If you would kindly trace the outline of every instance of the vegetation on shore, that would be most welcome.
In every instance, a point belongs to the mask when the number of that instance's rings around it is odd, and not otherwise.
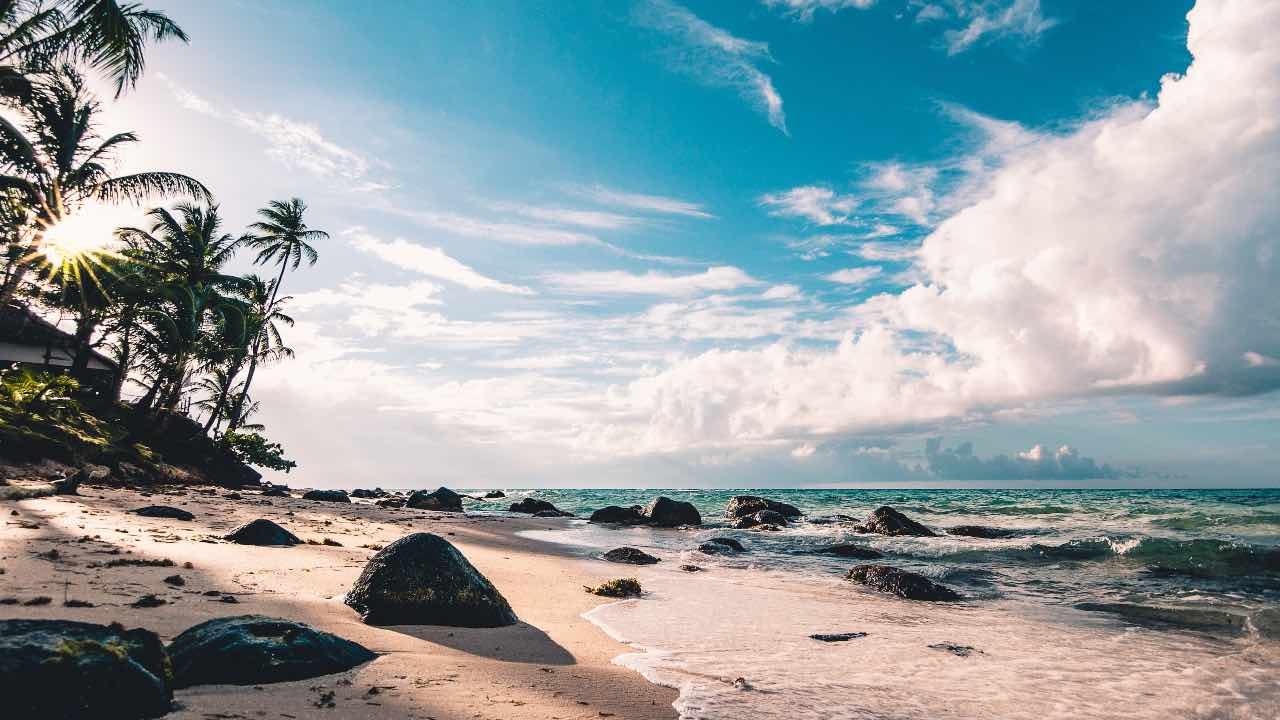
[[[318,261],[315,244],[329,236],[305,223],[307,206],[300,198],[273,201],[257,212],[260,219],[239,235],[224,231],[221,211],[210,189],[196,179],[168,171],[116,174],[119,153],[140,140],[133,132],[99,135],[102,104],[86,87],[85,73],[99,73],[112,83],[116,98],[132,89],[142,75],[148,45],[165,40],[187,41],[187,34],[165,14],[115,0],[0,1],[0,306],[72,321],[74,358],[62,374],[14,367],[0,373],[0,452],[7,460],[50,459],[66,462],[97,462],[115,467],[121,462],[155,472],[163,462],[154,444],[140,441],[181,427],[186,440],[193,411],[210,446],[243,462],[285,472],[296,466],[252,419],[260,407],[250,394],[260,366],[293,357],[281,331],[294,323],[285,311],[290,297],[281,293],[287,272]],[[149,207],[143,227],[95,228],[74,221],[87,208],[104,202]],[[255,253],[252,263],[269,268],[269,277],[229,272],[229,265],[244,248]],[[99,353],[120,368],[110,387],[101,387],[88,370]]]

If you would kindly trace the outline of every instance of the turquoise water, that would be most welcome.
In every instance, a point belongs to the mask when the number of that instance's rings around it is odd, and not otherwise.
[[[693,503],[703,515],[703,527],[682,529],[616,528],[576,520],[550,521],[554,528],[528,534],[570,547],[589,560],[621,544],[643,548],[664,562],[641,568],[592,562],[601,578],[635,574],[647,590],[641,599],[603,605],[587,617],[637,650],[617,660],[655,681],[681,690],[677,708],[683,718],[1027,718],[1280,718],[1280,490],[507,490],[509,497],[492,503],[468,503],[468,512],[503,512],[512,501],[531,495],[584,517],[601,506],[644,504],[658,494]],[[911,602],[873,592],[843,580],[850,566],[863,562],[811,552],[833,543],[858,543],[884,553],[883,562],[922,573],[961,592],[960,603]],[[857,534],[846,517],[860,520],[880,505],[890,505],[940,533],[957,525],[982,525],[1010,530],[1013,536],[994,540],[953,536],[914,538]],[[806,517],[778,533],[729,529],[722,514],[728,499],[737,494],[757,494],[798,506]],[[741,555],[705,555],[696,548],[710,537],[736,537],[747,549]],[[1085,603],[1122,603],[1150,609],[1156,619],[1092,611]],[[830,644],[813,641],[810,633],[866,632],[859,640]],[[935,649],[949,643],[976,648],[964,659]],[[704,572],[680,572],[684,563],[698,564]]]

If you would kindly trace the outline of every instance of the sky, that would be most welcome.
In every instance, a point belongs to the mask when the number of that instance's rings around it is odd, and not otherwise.
[[[299,196],[309,204],[309,223],[332,234],[318,245],[321,262],[285,277],[296,358],[261,371],[253,389],[268,433],[300,466],[283,481],[314,487],[724,486],[1243,486],[1280,484],[1280,303],[1274,289],[1280,277],[1280,44],[1280,1],[850,0],[386,3],[148,0],[186,28],[192,42],[154,47],[141,85],[107,110],[108,127],[141,135],[125,166],[188,172],[215,191],[231,232],[244,227],[267,201]]]

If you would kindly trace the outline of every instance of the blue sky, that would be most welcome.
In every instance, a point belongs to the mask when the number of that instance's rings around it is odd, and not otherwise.
[[[301,195],[311,206],[311,224],[331,231],[319,264],[285,280],[299,324],[289,336],[300,358],[267,371],[261,382],[262,420],[302,466],[296,482],[313,485],[772,485],[1021,482],[1061,484],[1276,484],[1280,339],[1273,249],[1280,223],[1266,188],[1280,178],[1276,61],[1257,34],[1277,15],[1276,2],[1061,2],[1025,0],[779,0],[731,3],[643,0],[602,3],[154,2],[189,30],[191,45],[157,47],[141,88],[110,109],[112,126],[137,130],[144,141],[128,163],[189,172],[213,187],[233,228],[269,199]],[[925,446],[934,436],[966,455],[964,468]]]

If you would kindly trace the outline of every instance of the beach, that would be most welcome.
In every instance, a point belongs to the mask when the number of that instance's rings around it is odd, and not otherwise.
[[[626,574],[625,568],[573,558],[564,547],[515,536],[518,531],[556,526],[560,521],[535,519],[465,518],[460,515],[264,497],[250,490],[231,500],[227,491],[185,487],[152,493],[87,486],[80,494],[2,503],[5,523],[0,534],[0,597],[53,598],[49,605],[0,607],[0,617],[64,619],[151,629],[167,641],[187,628],[211,618],[252,613],[298,620],[361,644],[379,654],[377,659],[348,673],[264,686],[201,686],[175,692],[175,720],[250,718],[601,718],[674,718],[675,691],[655,685],[611,660],[628,650],[580,615],[607,600],[584,593],[582,586]],[[522,622],[513,627],[485,629],[419,626],[374,627],[365,624],[341,599],[374,551],[360,546],[386,544],[412,532],[434,532],[447,538],[503,593]],[[305,540],[339,542],[342,546],[253,547],[212,540],[259,516],[277,521]],[[128,511],[151,504],[173,505],[196,515],[192,522],[140,517]],[[175,565],[102,567],[110,560],[171,560]],[[151,593],[166,602],[153,608],[133,608],[130,604]],[[94,603],[90,608],[63,607],[64,598]],[[216,590],[236,599],[235,605],[203,593]],[[178,573],[184,586],[169,586],[163,579]],[[331,691],[334,708],[316,706]]]

